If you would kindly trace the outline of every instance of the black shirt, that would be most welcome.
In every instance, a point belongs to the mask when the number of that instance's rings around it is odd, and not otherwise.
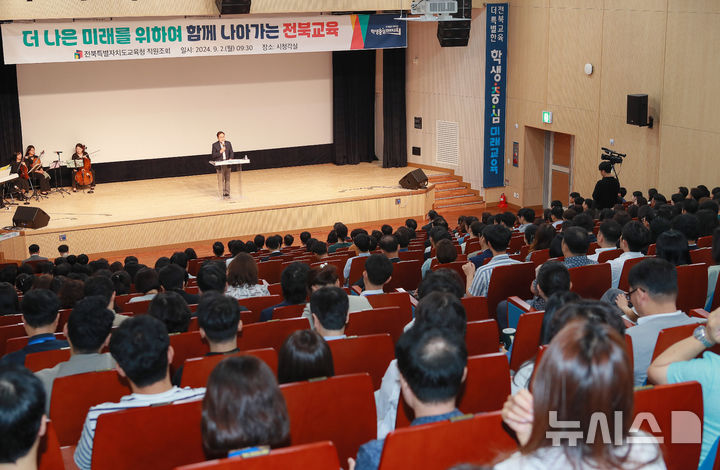
[[[69,347],[68,341],[63,340],[59,340],[51,333],[41,334],[33,336],[28,339],[28,343],[24,348],[5,355],[0,361],[0,364],[13,364],[24,365],[27,354],[38,352],[60,349]]]
[[[597,182],[594,190],[592,196],[595,203],[595,208],[599,210],[607,208],[611,208],[618,202],[618,194],[620,187],[618,180],[614,177],[611,176],[603,178]]]

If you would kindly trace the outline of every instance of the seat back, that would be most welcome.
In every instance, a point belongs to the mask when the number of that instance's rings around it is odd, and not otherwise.
[[[461,300],[466,312],[466,317],[468,322],[484,320],[490,319],[487,303],[487,297],[471,296],[464,296]]]
[[[177,370],[187,359],[199,357],[203,356],[210,351],[209,345],[200,335],[200,331],[190,331],[190,332],[174,334],[170,335],[170,344],[173,348],[174,352],[173,358],[171,364],[172,370]]]
[[[591,299],[600,299],[605,292],[611,288],[612,283],[611,266],[607,263],[597,263],[599,264],[588,265],[569,269],[571,285],[571,290],[584,298]]]
[[[62,332],[64,327],[68,320],[71,312],[72,312],[72,309],[62,309],[58,311],[58,321],[56,329],[56,332]]]
[[[176,470],[256,470],[296,468],[319,470],[337,470],[340,466],[336,449],[331,441],[313,443],[276,449],[249,457],[245,456],[214,460],[201,463],[186,465],[177,468]]]
[[[408,324],[412,319],[411,313],[402,312],[399,306],[391,306],[351,313],[345,331],[346,335],[351,336],[359,336],[388,333],[391,337],[394,345],[402,334],[404,326]],[[374,297],[369,295],[368,299]]]
[[[60,349],[32,353],[25,356],[25,367],[34,372],[44,369],[53,367],[61,362],[69,360],[71,353],[70,348],[64,348]]]
[[[360,445],[375,438],[377,434],[376,413],[372,382],[368,374],[352,374],[324,379],[280,385],[286,401],[291,427],[291,444],[295,445],[328,440],[336,445],[341,462],[346,462],[350,456],[354,458]]]
[[[270,295],[272,296],[251,297],[238,300],[238,303],[243,306],[248,310],[252,312],[252,322],[245,322],[251,318],[243,317],[243,324],[258,322],[263,309],[279,304],[283,301],[282,295]]]
[[[117,402],[124,396],[133,393],[126,379],[122,378],[113,370],[108,370],[67,376],[56,378],[53,383],[53,391],[50,404],[50,417],[54,422],[58,438],[61,445],[75,445],[79,440],[86,415],[90,407],[107,402]]]
[[[550,255],[549,254],[549,249],[544,249],[540,250],[536,250],[531,253],[530,258],[530,262],[532,262],[534,266],[538,266],[538,265],[542,264],[549,259]]]
[[[281,307],[277,307],[273,310],[272,319],[276,320],[283,319],[296,318],[301,316],[306,304],[297,304]]]
[[[367,296],[368,301],[373,308],[391,307],[396,306],[400,308],[401,313],[412,315],[412,306],[410,294],[405,292],[394,292],[382,294]]]
[[[662,437],[664,441],[661,445],[667,470],[677,470],[694,468],[698,467],[701,448],[703,417],[703,400],[701,387],[698,382],[685,382],[676,384],[658,386],[635,390],[634,415],[637,421],[639,413],[649,413],[653,420],[638,421],[640,429],[657,437]],[[658,425],[653,429],[654,422]]]
[[[150,304],[152,300],[142,300],[144,301],[133,302],[129,302],[125,304],[122,308],[123,313],[142,314],[147,313]]]
[[[23,322],[21,314],[13,314],[9,315],[0,315],[0,327],[5,326],[11,325],[22,324]]]
[[[540,336],[544,312],[530,312],[520,315],[515,336],[513,343],[510,361],[510,369],[516,371],[524,362],[533,358],[537,353],[540,342]]]
[[[623,250],[621,249],[611,249],[613,250],[608,250],[601,252],[598,256],[598,261],[599,263],[603,263],[616,258],[620,256],[623,252]]]
[[[511,391],[510,374],[507,357],[504,353],[496,353],[472,356],[468,357],[467,366],[467,376],[460,394],[457,399],[457,408],[464,413],[475,413],[501,410]],[[407,405],[401,394],[398,405],[395,429],[409,426],[414,416],[413,410]]]
[[[0,356],[1,356],[7,353],[7,343],[9,339],[13,338],[22,337],[26,337],[27,333],[22,323],[17,324],[13,324],[5,326],[0,326]]]
[[[422,279],[422,272],[421,274],[422,263],[417,260],[400,261],[393,264],[393,271],[391,279],[384,287],[389,291],[393,291],[400,288],[410,291],[417,289]]]
[[[697,246],[700,248],[712,247],[713,242],[713,238],[711,234],[707,236],[703,236],[698,238],[697,241]]]
[[[712,255],[712,248],[698,248],[690,251],[691,263],[705,263],[709,266],[715,264]]]
[[[270,347],[278,351],[287,337],[295,331],[307,329],[311,326],[306,318],[293,318],[295,319],[273,320],[244,326],[241,334],[238,338],[238,349],[245,350],[261,349]]]
[[[705,307],[708,284],[707,267],[706,263],[697,263],[695,264],[677,266],[678,291],[677,304],[678,309],[684,312],[688,312],[693,309]]]
[[[5,354],[17,351],[25,347],[29,340],[29,336],[21,336],[19,337],[13,337],[6,340],[5,347]],[[64,340],[65,336],[61,333],[54,333],[55,339],[58,340]]]
[[[344,267],[347,261],[347,257],[339,255],[335,256],[331,256],[322,260],[322,261],[311,263],[310,266],[312,268],[321,268],[327,265],[335,266],[338,278],[340,285],[344,285]]]
[[[92,458],[92,468],[107,470],[142,469],[170,470],[180,465],[205,461],[205,456],[202,443],[201,425],[202,400],[185,403],[129,409],[99,415],[93,443]]]
[[[267,261],[261,262],[257,264],[258,270],[258,279],[263,279],[270,284],[279,283],[280,281],[283,268],[283,264],[282,260],[273,260],[271,261]]]
[[[390,334],[372,334],[374,335],[354,336],[328,342],[332,355],[335,375],[342,375],[358,373],[368,373],[372,380],[374,390],[380,389],[382,378],[390,363],[394,358],[394,344]]]
[[[448,263],[434,265],[431,269],[433,271],[440,269],[449,269],[454,271],[458,273],[462,280],[462,284],[465,285],[466,283],[466,275],[461,267],[468,262],[466,261],[455,261]]]
[[[497,322],[493,319],[468,322],[466,330],[466,342],[468,354],[470,356],[493,353],[498,352],[499,348],[499,340]]]
[[[353,259],[352,258],[349,275],[347,281],[348,285],[352,286],[355,283],[362,277],[367,259],[368,258],[364,256],[360,256]]]
[[[676,343],[691,336],[692,336],[694,330],[699,324],[688,324],[690,325],[685,325],[662,329],[659,333],[657,339],[653,353],[652,359],[653,361],[663,352],[671,346]]]
[[[488,298],[488,310],[493,319],[496,314],[496,309],[499,302],[513,296],[517,296],[524,299],[531,298],[530,286],[535,277],[535,268],[532,262],[500,266],[493,268],[490,279],[487,298]]]
[[[201,357],[190,358],[185,360],[183,367],[181,386],[194,388],[205,387],[210,374],[217,364],[228,357],[247,355],[254,356],[260,359],[268,365],[275,375],[277,375],[278,361],[277,352],[271,348],[266,348],[244,351],[240,351],[236,353]]]
[[[529,303],[516,296],[512,296],[507,299],[507,323],[508,327],[513,328],[517,328],[517,326],[520,316],[524,314],[535,310]]]
[[[41,440],[38,449],[38,470],[65,470],[65,467],[59,441],[52,421],[48,419],[47,424],[46,432]]]
[[[629,291],[629,273],[632,268],[637,264],[644,260],[647,257],[639,257],[625,260],[619,281],[618,288],[624,291]]]
[[[444,470],[460,463],[471,462],[478,464],[492,464],[499,458],[510,454],[517,449],[517,443],[504,429],[500,412],[491,412],[452,421],[446,421],[396,430],[388,435],[385,441],[379,467],[379,470],[393,470],[401,468],[416,468],[426,470]]]

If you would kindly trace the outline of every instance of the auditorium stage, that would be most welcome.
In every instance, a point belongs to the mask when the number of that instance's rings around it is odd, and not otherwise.
[[[6,259],[24,259],[30,244],[35,243],[41,247],[41,254],[55,257],[57,245],[67,243],[71,252],[92,254],[164,245],[251,236],[260,233],[289,233],[309,227],[331,226],[335,222],[356,223],[397,218],[422,216],[431,208],[434,200],[434,188],[413,191],[401,188],[397,181],[413,168],[382,168],[379,162],[340,166],[330,164],[248,171],[242,172],[242,195],[229,200],[219,200],[217,190],[217,178],[215,174],[103,184],[98,185],[93,194],[79,192],[68,195],[51,194],[48,199],[32,200],[30,206],[42,208],[51,217],[48,226],[38,230],[26,229],[20,236],[0,242],[0,249]],[[6,210],[0,210],[0,227],[12,226],[15,205]],[[233,173],[231,182],[236,192],[237,174]],[[428,176],[443,174],[438,171],[426,170]]]

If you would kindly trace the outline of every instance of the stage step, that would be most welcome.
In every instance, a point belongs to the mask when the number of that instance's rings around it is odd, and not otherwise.
[[[487,207],[484,201],[481,200],[477,202],[470,202],[454,204],[450,203],[445,204],[441,204],[435,203],[432,208],[438,211],[447,210],[469,211],[474,210],[483,210]]]
[[[462,178],[449,174],[436,174],[434,175],[429,175],[428,178],[429,183],[433,183],[451,181],[460,181]]]
[[[482,200],[478,195],[472,194],[464,194],[460,195],[444,197],[435,197],[435,204],[456,204],[470,202],[477,202]]]
[[[466,187],[455,187],[453,188],[436,189],[436,199],[439,199],[452,196],[465,195],[478,195],[478,191],[470,189]]]
[[[452,180],[454,181],[449,181],[437,183],[431,183],[435,185],[435,190],[442,189],[453,189],[466,187],[466,184],[460,181]]]

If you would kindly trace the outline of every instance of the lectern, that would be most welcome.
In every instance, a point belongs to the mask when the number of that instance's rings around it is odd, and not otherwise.
[[[223,182],[222,169],[226,167],[235,168],[237,183],[236,197],[233,197],[232,184],[232,174],[230,179],[229,198],[238,199],[242,196],[242,165],[251,163],[247,156],[241,159],[233,159],[212,161],[208,162],[215,167],[217,176],[218,186],[218,198],[223,200]]]

